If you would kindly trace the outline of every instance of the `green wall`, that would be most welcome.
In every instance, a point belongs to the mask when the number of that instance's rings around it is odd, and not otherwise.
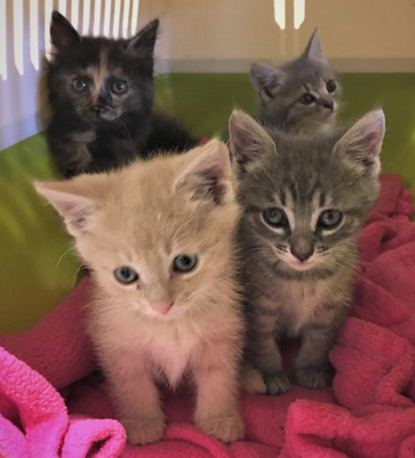
[[[33,179],[51,179],[54,175],[43,134],[39,134],[0,152],[0,333],[24,331],[55,306],[75,286],[79,264],[71,251],[71,240],[66,234],[56,213],[35,192],[32,186]],[[382,156],[383,171],[398,171],[415,196],[415,74],[346,74],[341,77],[343,88],[343,104],[341,118],[348,121],[377,106],[382,106],[386,114],[387,131]],[[256,108],[256,98],[246,74],[173,74],[158,77],[156,87],[158,106],[174,114],[198,135],[202,137],[226,134],[228,118],[233,107],[238,107],[255,114]]]

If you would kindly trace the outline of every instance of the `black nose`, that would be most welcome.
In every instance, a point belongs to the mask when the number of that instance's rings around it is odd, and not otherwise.
[[[313,253],[313,248],[303,249],[297,249],[294,247],[290,247],[290,250],[293,256],[295,256],[299,261],[303,262],[310,258]]]
[[[102,111],[104,110],[104,106],[101,104],[96,104],[92,106],[92,110],[96,112],[98,114]]]

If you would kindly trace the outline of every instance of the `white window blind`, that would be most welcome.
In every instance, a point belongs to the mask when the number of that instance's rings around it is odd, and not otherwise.
[[[305,16],[305,0],[274,0],[274,16],[275,22],[280,26],[281,30],[285,30],[286,26],[286,21],[287,1],[290,1],[290,7],[292,3],[293,11],[293,15],[294,29],[298,30],[304,22]]]

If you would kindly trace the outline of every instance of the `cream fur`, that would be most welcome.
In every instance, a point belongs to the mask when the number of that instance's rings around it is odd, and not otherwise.
[[[164,416],[160,405],[156,381],[164,381],[174,388],[186,373],[192,377],[197,387],[196,424],[205,432],[227,442],[243,437],[243,425],[238,412],[238,370],[242,346],[243,323],[235,279],[234,234],[239,215],[239,208],[235,202],[229,156],[225,145],[215,139],[207,144],[177,157],[162,157],[146,162],[137,162],[117,172],[95,175],[84,175],[67,182],[37,184],[38,191],[50,200],[63,217],[69,232],[74,235],[78,252],[91,269],[95,284],[95,295],[89,307],[89,330],[100,360],[108,378],[119,417],[125,427],[130,442],[143,444],[160,440],[164,430]],[[183,253],[197,253],[199,260],[196,270],[185,275],[172,272],[172,259]],[[112,271],[121,266],[130,266],[139,274],[138,284],[123,285],[116,281]],[[157,313],[151,305],[164,300],[174,301],[174,305],[166,316]],[[212,194],[212,186],[217,188],[218,194]]]

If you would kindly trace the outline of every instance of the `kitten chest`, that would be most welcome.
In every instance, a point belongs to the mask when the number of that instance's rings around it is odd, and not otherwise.
[[[183,375],[188,369],[190,357],[197,349],[201,342],[188,332],[181,333],[175,328],[166,333],[162,339],[158,339],[152,346],[151,350],[152,359],[155,364],[155,371],[160,372],[165,375],[171,385],[174,386],[179,382]]]
[[[319,281],[310,281],[298,282],[288,281],[282,282],[279,286],[279,298],[277,306],[281,312],[277,318],[278,323],[284,328],[288,335],[295,337],[299,334],[301,330],[311,319],[318,308],[331,300],[333,287],[330,281],[321,280]]]

